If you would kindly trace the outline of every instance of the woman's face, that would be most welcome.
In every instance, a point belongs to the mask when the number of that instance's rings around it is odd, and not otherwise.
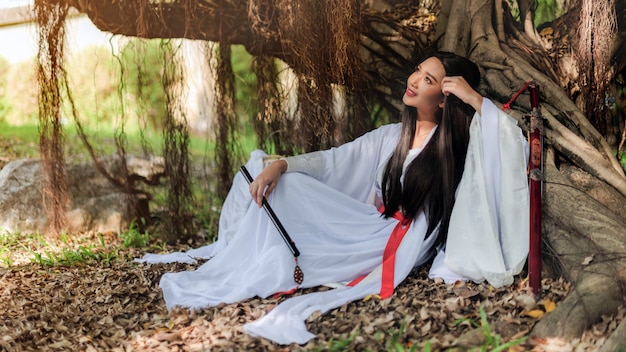
[[[444,96],[441,89],[441,84],[442,80],[445,76],[445,70],[443,65],[440,60],[434,57],[430,57],[418,65],[417,69],[409,77],[407,81],[407,88],[403,97],[403,104],[414,107],[421,112],[433,112],[443,107],[443,102]]]

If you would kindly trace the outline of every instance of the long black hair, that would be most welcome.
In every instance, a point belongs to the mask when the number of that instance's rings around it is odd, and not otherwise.
[[[438,127],[419,155],[407,166],[402,184],[400,180],[403,173],[403,164],[412,145],[416,129],[417,111],[414,107],[406,106],[401,115],[402,126],[401,137],[384,171],[382,185],[384,216],[390,217],[400,209],[406,219],[414,219],[418,212],[424,210],[428,220],[427,238],[439,226],[435,246],[445,242],[451,214],[455,199],[455,192],[462,176],[469,140],[469,126],[475,110],[455,96],[451,94],[444,98],[444,107],[438,114]],[[476,89],[480,81],[480,73],[476,64],[465,58],[449,52],[438,52],[431,56],[439,59],[442,63],[447,76],[463,76],[470,86]]]

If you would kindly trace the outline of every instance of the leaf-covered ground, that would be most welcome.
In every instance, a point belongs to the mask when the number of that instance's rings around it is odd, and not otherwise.
[[[460,284],[452,286],[426,279],[426,270],[417,271],[407,279],[390,299],[382,300],[375,298],[350,303],[322,315],[316,313],[308,319],[308,327],[318,337],[306,345],[278,346],[266,340],[251,337],[243,332],[242,325],[261,316],[282,300],[256,298],[244,302],[196,311],[177,309],[167,312],[157,283],[162,273],[194,269],[197,265],[173,264],[146,265],[133,263],[132,258],[140,256],[143,250],[124,248],[122,240],[115,235],[47,240],[40,236],[5,235],[0,243],[5,250],[0,269],[0,350],[12,351],[66,350],[71,351],[224,351],[239,350],[272,351],[315,350],[396,351],[416,345],[422,350],[428,343],[433,351],[457,347],[476,347],[485,344],[484,332],[488,329],[499,335],[502,343],[525,337],[544,312],[552,309],[569,293],[570,285],[560,280],[544,280],[542,298],[537,302],[528,295],[525,281],[519,278],[511,287],[496,290],[485,284]],[[617,317],[608,317],[585,334],[582,340],[563,342],[555,341],[545,345],[555,351],[581,350],[595,351],[623,317],[623,312]],[[517,346],[514,350],[527,350],[533,347],[527,342]],[[479,316],[481,306],[488,325]],[[160,248],[167,251],[176,248]]]

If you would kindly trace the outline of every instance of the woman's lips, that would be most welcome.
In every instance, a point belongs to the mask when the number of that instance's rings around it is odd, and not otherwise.
[[[405,92],[406,95],[410,97],[412,97],[416,96],[415,92],[414,92],[410,89],[407,88]]]

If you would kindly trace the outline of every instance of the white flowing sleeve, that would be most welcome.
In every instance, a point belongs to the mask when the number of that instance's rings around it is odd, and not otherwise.
[[[321,151],[317,151],[308,153],[284,158],[288,165],[287,172],[300,172],[308,175],[313,177],[317,179],[322,179],[324,174],[324,153]]]
[[[529,247],[529,198],[526,168],[528,157],[528,145],[516,121],[500,110],[489,99],[483,99],[482,115],[475,115],[470,128],[470,138],[463,176],[458,188],[455,204],[451,217],[445,251],[440,251],[434,261],[429,274],[430,278],[441,277],[447,282],[459,280],[487,281],[496,288],[511,284],[514,276],[520,272],[524,265]]]
[[[285,158],[288,165],[288,172],[300,172],[315,178],[328,185],[358,200],[365,202],[369,200],[375,183],[378,168],[387,161],[398,141],[401,127],[400,123],[383,126],[371,131],[352,141],[337,147],[322,151],[318,151]]]

